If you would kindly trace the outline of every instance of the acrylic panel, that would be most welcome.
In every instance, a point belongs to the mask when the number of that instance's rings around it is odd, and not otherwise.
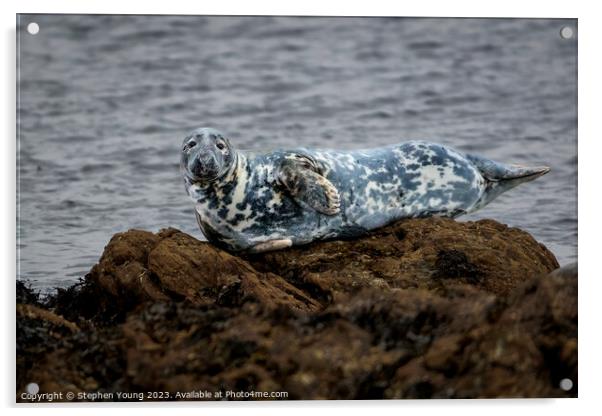
[[[17,25],[17,401],[166,401],[549,397],[577,397],[577,19],[228,16],[173,16],[20,14]]]

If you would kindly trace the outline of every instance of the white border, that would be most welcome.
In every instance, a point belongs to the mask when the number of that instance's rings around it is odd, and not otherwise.
[[[175,411],[197,414],[234,411],[247,414],[304,414],[308,412],[332,413],[340,408],[347,414],[362,414],[374,406],[379,413],[413,412],[452,415],[484,414],[495,415],[522,410],[565,415],[569,412],[591,413],[598,402],[600,381],[600,316],[601,274],[593,261],[598,253],[599,207],[596,192],[600,192],[600,126],[600,78],[602,71],[600,56],[600,41],[602,37],[602,15],[596,10],[595,2],[557,1],[533,2],[509,0],[493,2],[456,0],[399,2],[374,0],[363,2],[312,0],[292,1],[235,1],[219,0],[199,2],[173,0],[152,2],[112,0],[77,2],[65,0],[40,1],[22,0],[2,3],[3,43],[2,65],[4,93],[0,111],[4,133],[2,143],[2,174],[4,194],[1,217],[3,234],[0,264],[4,265],[3,340],[1,345],[4,374],[0,379],[4,405],[14,408],[14,351],[15,203],[15,13],[110,13],[133,14],[236,14],[335,15],[362,16],[388,15],[409,16],[492,17],[550,17],[579,18],[579,225],[579,254],[580,269],[579,324],[579,399],[555,400],[427,401],[336,402],[246,403],[186,403],[157,405],[139,410],[151,414],[163,414],[168,406],[177,407]],[[131,412],[136,404],[126,405],[127,410],[120,410],[117,405],[86,406],[86,412]],[[44,413],[81,413],[81,408],[61,405],[39,406]]]

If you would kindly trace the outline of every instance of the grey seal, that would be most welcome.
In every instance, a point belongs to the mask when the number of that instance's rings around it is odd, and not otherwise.
[[[438,216],[456,217],[480,209],[502,193],[522,183],[530,181],[548,172],[548,166],[528,167],[502,164],[476,155],[464,154],[442,145],[420,141],[412,141],[373,149],[345,151],[308,149],[279,150],[261,153],[236,150],[225,135],[213,128],[199,128],[187,135],[183,142],[180,165],[187,191],[194,202],[198,224],[209,241],[230,251],[261,252],[310,243],[316,240],[355,237],[403,218]]]

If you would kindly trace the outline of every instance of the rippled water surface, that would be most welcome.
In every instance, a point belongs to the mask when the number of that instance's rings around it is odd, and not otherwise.
[[[349,149],[383,145],[413,139],[425,139],[506,162],[552,166],[551,174],[508,192],[481,211],[461,219],[491,218],[527,230],[554,252],[562,265],[577,259],[576,39],[561,39],[560,28],[567,25],[576,29],[576,20],[332,18],[22,15],[19,27],[19,143],[18,147],[19,211],[19,278],[30,279],[39,290],[72,284],[91,268],[114,233],[135,227],[155,231],[170,225],[201,238],[178,169],[180,144],[187,130],[207,124],[226,132],[236,146],[249,149],[303,146]],[[39,22],[40,32],[32,37],[23,28],[31,21]]]

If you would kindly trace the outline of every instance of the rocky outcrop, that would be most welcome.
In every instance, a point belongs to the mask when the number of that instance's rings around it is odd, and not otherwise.
[[[577,270],[549,273],[559,266],[552,254],[525,232],[488,220],[465,222],[434,218],[405,220],[357,240],[324,242],[265,254],[237,257],[172,228],[155,233],[133,230],[113,236],[100,259],[83,281],[41,303],[23,288],[17,309],[17,397],[29,381],[39,383],[41,391],[84,392],[170,392],[175,400],[177,392],[204,391],[285,391],[290,399],[526,397],[574,397],[577,393]],[[565,378],[573,380],[572,390],[564,391],[558,385]]]

